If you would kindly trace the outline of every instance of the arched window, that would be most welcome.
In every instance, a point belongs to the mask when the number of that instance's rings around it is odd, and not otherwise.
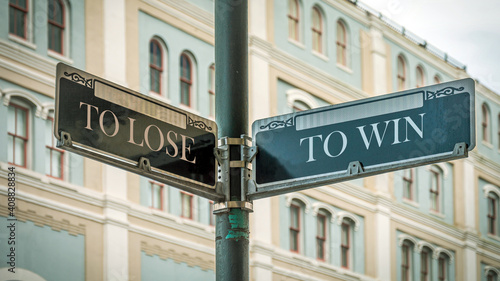
[[[8,120],[7,125],[8,139],[7,143],[8,151],[8,163],[21,167],[27,168],[28,140],[29,142],[29,124],[30,112],[28,107],[22,103],[15,102],[11,102],[8,107]]]
[[[181,72],[180,81],[180,100],[181,104],[191,107],[191,95],[193,82],[192,63],[190,57],[185,53],[183,53],[180,58],[180,68]]]
[[[295,41],[299,41],[300,36],[299,35],[300,29],[299,25],[300,19],[300,10],[299,1],[297,0],[289,0],[288,3],[288,30],[289,38],[295,40]]]
[[[440,254],[438,260],[438,280],[440,281],[444,281],[448,280],[449,257],[448,256],[444,254]]]
[[[64,151],[56,147],[56,140],[53,134],[54,122],[53,112],[47,118],[46,126],[45,139],[46,154],[45,161],[45,169],[46,175],[55,178],[63,180],[64,176]]]
[[[310,107],[305,103],[301,101],[297,100],[296,99],[293,103],[293,113],[298,112],[310,109]]]
[[[406,240],[407,241],[404,241],[401,247],[401,276],[400,280],[403,281],[408,281],[412,280],[413,273],[412,260],[412,253],[414,245],[410,242]]]
[[[353,250],[353,228],[354,222],[348,218],[343,218],[341,225],[341,243],[340,247],[341,261],[341,267],[346,268],[352,268],[353,254],[352,256]]]
[[[215,117],[215,65],[213,64],[211,64],[209,68],[209,115],[211,117]]]
[[[487,274],[487,281],[496,281],[498,280],[498,276],[496,272],[492,270],[489,270]]]
[[[328,240],[329,228],[329,222],[331,219],[331,214],[324,209],[320,209],[317,214],[317,220],[316,218],[317,223],[316,232],[316,255],[317,259],[323,261],[328,261],[329,238]]]
[[[434,79],[434,84],[438,84],[441,83],[441,80],[439,76],[437,75],[435,75],[433,81]]]
[[[432,250],[427,247],[423,247],[423,248],[420,254],[420,280],[425,281],[429,281],[431,280],[432,272],[431,273],[432,265],[432,259],[431,261],[432,254]]]
[[[337,54],[337,63],[344,66],[347,66],[347,32],[346,27],[343,21],[339,20],[338,22],[337,20],[337,29],[336,27],[337,34],[336,38]]]
[[[9,0],[9,33],[23,39],[28,39],[28,20],[29,4],[29,0]]]
[[[404,90],[406,87],[406,64],[404,59],[401,55],[397,57],[397,84],[398,90]]]
[[[164,69],[163,64],[163,53],[161,44],[155,38],[150,40],[149,52],[150,60],[149,59],[150,77],[150,91],[159,95],[163,94],[162,93],[163,73]]]
[[[499,224],[498,221],[498,212],[499,200],[498,196],[494,193],[493,192],[489,192],[487,198],[487,218],[488,234],[494,235],[498,235]]]
[[[312,46],[313,50],[319,53],[323,53],[323,21],[321,13],[318,7],[313,7],[312,12]]]
[[[433,211],[437,212],[441,212],[442,192],[442,188],[443,172],[438,166],[434,165],[433,164],[430,168],[430,180],[431,178],[430,187],[430,209]]]
[[[64,48],[64,42],[65,20],[65,8],[63,2],[60,0],[49,0],[48,3],[48,49],[58,53],[63,54]]]
[[[482,108],[482,133],[483,141],[487,143],[490,143],[490,134],[489,130],[490,118],[490,114],[488,106],[487,107],[486,103],[483,103]]]
[[[290,207],[290,224],[289,229],[290,251],[298,253],[300,252],[300,247],[301,247],[300,243],[302,239],[301,226],[301,217],[303,205],[297,200],[292,200]]]
[[[498,130],[497,134],[498,140],[497,138],[498,144],[498,148],[500,151],[500,113],[498,116],[498,121],[497,119],[498,123]]]
[[[416,71],[416,86],[417,88],[425,86],[424,71],[422,67],[421,66],[417,66]]]

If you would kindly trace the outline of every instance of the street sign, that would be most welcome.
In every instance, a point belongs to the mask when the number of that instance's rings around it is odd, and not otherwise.
[[[217,173],[214,149],[217,145],[217,128],[216,123],[142,94],[138,93],[60,62],[57,66],[56,87],[56,105],[54,134],[58,140],[58,146],[81,155],[139,174],[213,200],[222,198],[215,191]]]
[[[371,98],[258,120],[252,124],[254,142],[259,151],[253,162],[253,172],[255,184],[249,186],[249,197],[255,199],[299,190],[410,167],[467,157],[467,152],[475,148],[475,112],[474,108],[475,86],[473,79],[463,79]]]

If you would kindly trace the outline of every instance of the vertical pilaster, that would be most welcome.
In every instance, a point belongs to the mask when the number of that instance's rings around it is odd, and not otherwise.
[[[105,204],[104,213],[105,217],[104,234],[104,275],[103,280],[112,281],[125,281],[129,279],[128,268],[128,258],[129,254],[128,245],[127,214],[118,208],[116,203],[126,201],[127,199],[127,179],[126,172],[120,169],[106,165],[102,165],[102,175],[103,191],[105,194]],[[125,0],[103,0],[104,59],[104,77],[119,84],[126,86],[126,59],[125,52],[126,48],[125,31]]]
[[[478,191],[476,188],[474,172],[474,165],[470,159],[463,159],[463,177],[462,190],[464,199],[463,210],[463,214],[465,219],[464,224],[465,230],[470,233],[475,234],[477,233],[476,228],[476,216],[478,207],[476,201],[477,196],[476,195]],[[476,251],[477,247],[477,242],[471,238],[474,235],[466,235],[464,254],[463,266],[459,266],[456,268],[461,268],[464,272],[457,272],[457,276],[463,275],[463,280],[475,280],[477,277],[478,268],[477,267],[477,255]]]

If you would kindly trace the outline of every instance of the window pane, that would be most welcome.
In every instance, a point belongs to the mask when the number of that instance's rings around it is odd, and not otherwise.
[[[192,218],[192,196],[183,193],[181,194],[182,200],[182,216],[186,218]]]
[[[190,90],[190,85],[184,82],[181,82],[181,102],[182,104],[190,106],[190,100],[189,96]]]
[[[17,120],[16,123],[16,133],[18,136],[27,137],[26,132],[26,113],[25,111],[20,109],[16,109]]]
[[[21,138],[16,138],[15,141],[15,155],[14,164],[21,166],[25,166],[25,162],[24,159],[25,157],[24,142],[25,144],[24,140],[20,139]]]
[[[15,34],[15,22],[16,24],[15,17],[15,9],[13,7],[9,7],[9,33]]]
[[[62,153],[55,150],[53,150],[52,153],[52,176],[57,178],[61,178],[62,175],[61,174],[62,166],[61,168]]]
[[[16,23],[15,32],[14,34],[20,37],[25,38],[25,13],[21,11],[17,10],[15,12],[15,19]]]
[[[14,163],[14,148],[13,144],[14,140],[14,137],[9,135],[8,138],[7,144],[8,154],[8,162],[13,163]]]
[[[8,116],[7,129],[9,133],[15,134],[15,126],[16,110],[17,109],[12,106],[9,106],[8,109]]]
[[[51,175],[51,150],[50,148],[46,148],[45,151],[45,174],[47,175]]]
[[[49,24],[49,49],[59,53],[62,53],[62,29],[54,25]]]
[[[151,86],[151,91],[158,93],[160,93],[160,82],[161,76],[160,78],[161,72],[156,69],[152,68],[150,69],[151,73],[151,83],[150,88]]]
[[[162,207],[162,187],[156,184],[153,184],[153,207],[159,209],[163,208]]]

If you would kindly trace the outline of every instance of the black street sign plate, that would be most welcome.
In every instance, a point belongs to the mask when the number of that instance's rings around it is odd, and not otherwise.
[[[213,151],[217,144],[217,127],[214,121],[203,118],[160,101],[130,90],[85,72],[61,63],[57,65],[56,90],[56,108],[54,133],[60,146],[68,150],[148,177],[210,199],[220,198],[215,189],[217,176],[216,161]]]
[[[473,79],[464,79],[416,89],[300,112],[255,121],[252,126],[254,142],[259,151],[253,162],[255,184],[249,187],[249,197],[255,199],[352,179],[436,162],[464,158],[475,145],[475,112],[474,108],[475,86]]]

